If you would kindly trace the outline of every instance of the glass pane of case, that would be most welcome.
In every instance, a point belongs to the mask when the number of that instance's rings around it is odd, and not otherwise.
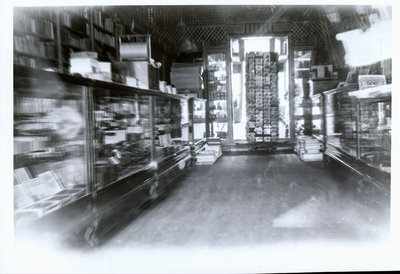
[[[193,111],[193,127],[194,141],[198,141],[204,138],[205,137],[206,125],[205,121],[206,117],[206,101],[204,100],[196,100],[195,98],[194,102]]]
[[[352,156],[357,158],[357,122],[356,103],[354,99],[348,95],[348,90],[340,92],[326,95],[326,109],[327,115],[326,114],[327,131],[327,142],[330,144],[340,148]]]
[[[320,95],[314,95],[316,96],[312,96],[311,101],[312,99],[312,134],[318,137],[323,138],[323,125],[322,96]]]
[[[360,100],[360,120],[359,124],[360,132],[359,134],[360,138],[360,158],[367,163],[386,172],[390,172],[391,164],[391,102],[389,98],[384,100]]]
[[[165,96],[154,96],[154,114],[155,134],[154,132],[155,140],[155,157],[156,161],[160,161],[164,158],[169,156],[179,151],[184,148],[184,144],[181,140],[182,137],[181,122],[182,117],[181,112],[181,100],[172,98]]]
[[[150,147],[151,149],[150,108],[150,96],[135,94],[120,94],[104,89],[96,89],[94,101],[95,133],[95,173],[97,189],[101,189],[111,184],[149,167],[151,158]]]
[[[187,99],[181,99],[181,111],[182,109],[181,116],[181,136],[180,140],[186,144],[190,141],[189,126],[189,100]]]
[[[83,196],[88,193],[87,167],[88,163],[86,142],[87,112],[85,95],[87,90],[84,86],[74,85],[63,82],[24,78],[20,79],[16,76],[15,80],[14,97],[14,202],[16,226],[49,213]]]

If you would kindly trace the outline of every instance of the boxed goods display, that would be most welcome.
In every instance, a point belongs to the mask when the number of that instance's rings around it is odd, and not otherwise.
[[[138,84],[140,88],[148,89],[152,89],[159,90],[159,68],[156,66],[146,61],[134,61],[130,62],[126,61],[127,62],[116,62],[112,63],[112,68],[111,66],[112,73],[112,77],[113,81],[119,83],[128,84],[126,79],[129,77],[134,78],[138,80]]]
[[[71,58],[70,61],[70,73],[73,74],[81,74],[82,76],[86,76],[87,74],[99,72],[98,71],[99,62],[95,59],[91,58]]]
[[[171,79],[171,83],[179,90],[183,90],[187,89],[191,90],[196,91],[201,89],[201,83],[202,65],[193,63],[173,63],[171,69],[170,77]]]
[[[279,120],[278,80],[278,73],[277,54],[270,52],[251,52],[246,55],[246,88],[247,116],[246,137],[249,142],[267,142],[276,141],[278,138],[278,132],[277,127]]]

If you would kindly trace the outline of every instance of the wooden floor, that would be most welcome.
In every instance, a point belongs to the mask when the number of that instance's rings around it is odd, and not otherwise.
[[[257,155],[225,155],[212,166],[194,166],[185,178],[175,184],[173,190],[161,200],[155,203],[110,240],[101,248],[123,248],[167,246],[174,247],[232,247],[266,245],[290,242],[310,242],[317,241],[327,243],[343,242],[360,243],[386,240],[389,234],[389,196],[382,194],[373,187],[368,185],[361,187],[350,178],[344,178],[340,171],[333,172],[325,168],[322,163],[304,163],[294,154],[259,154]]]

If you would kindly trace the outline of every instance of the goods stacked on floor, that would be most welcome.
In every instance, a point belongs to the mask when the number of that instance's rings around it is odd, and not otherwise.
[[[278,57],[276,53],[270,52],[251,52],[246,55],[246,85],[247,117],[246,136],[248,141],[252,143],[257,142],[269,142],[276,141],[278,137],[279,107],[278,90]]]
[[[196,159],[196,165],[211,165],[215,163],[222,154],[222,152],[221,143],[219,138],[209,138],[207,139],[207,143],[204,147],[204,150],[202,150],[197,154]]]
[[[322,161],[323,159],[323,154],[321,151],[322,145],[320,141],[316,139],[309,136],[298,136],[295,148],[296,153],[299,155],[300,159],[306,162],[317,161]]]

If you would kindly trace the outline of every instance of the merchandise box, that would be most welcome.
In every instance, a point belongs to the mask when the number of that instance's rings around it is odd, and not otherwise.
[[[137,79],[139,82],[139,88],[159,90],[159,69],[153,66],[147,61],[127,61],[125,62],[114,62],[111,67],[112,73],[113,81],[126,83],[126,77],[131,77]]]
[[[95,59],[91,58],[71,58],[70,61],[70,73],[73,74],[79,74],[86,77],[87,74],[93,73],[97,73],[98,71],[99,62]]]

